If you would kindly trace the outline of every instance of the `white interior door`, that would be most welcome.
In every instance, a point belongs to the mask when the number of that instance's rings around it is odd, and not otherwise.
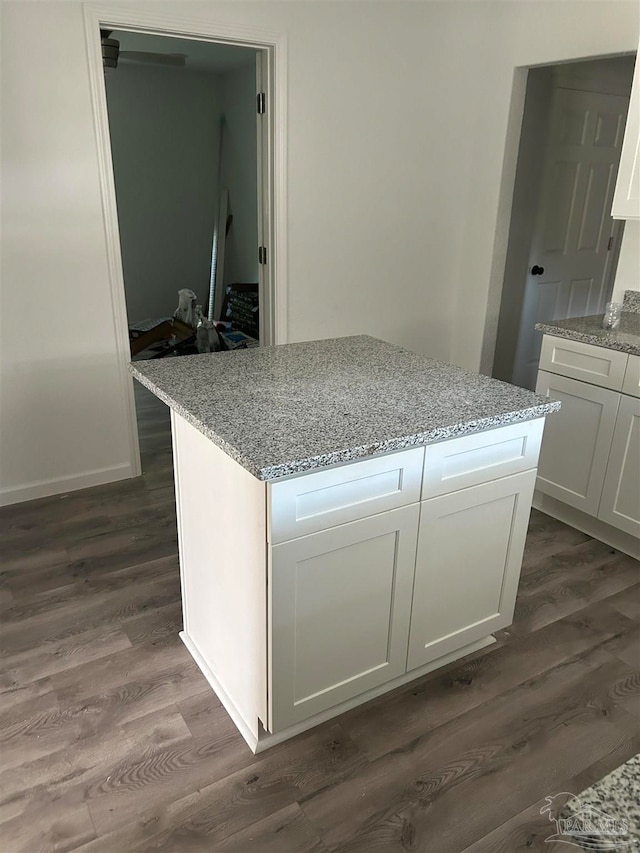
[[[545,158],[539,203],[529,261],[513,376],[515,384],[534,389],[542,337],[534,328],[537,322],[603,312],[612,283],[611,266],[621,234],[620,228],[611,218],[611,208],[629,100],[626,97],[559,88],[554,91],[548,144]]]

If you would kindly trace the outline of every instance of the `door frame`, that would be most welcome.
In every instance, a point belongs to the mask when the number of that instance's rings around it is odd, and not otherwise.
[[[517,166],[524,113],[528,76],[533,69],[583,61],[616,58],[634,55],[636,51],[621,51],[615,53],[578,57],[564,57],[535,65],[517,66],[513,67],[512,89],[505,138],[504,153],[498,198],[498,204],[485,313],[480,362],[480,373],[493,376],[500,313],[505,279]],[[621,238],[617,241],[615,262],[619,253]],[[606,273],[611,279],[615,265]]]
[[[131,357],[117,209],[100,36],[100,29],[125,30],[148,34],[191,39],[247,47],[262,51],[266,60],[267,146],[262,145],[262,169],[266,177],[267,194],[262,193],[262,210],[257,213],[263,224],[262,239],[267,248],[268,264],[261,271],[264,281],[266,315],[261,322],[267,344],[287,343],[287,201],[286,192],[287,134],[287,39],[283,33],[185,17],[176,17],[153,11],[88,4],[83,7],[91,102],[95,133],[107,255],[109,284],[122,399],[128,425],[131,469],[131,477],[142,474],[132,376],[127,368]]]

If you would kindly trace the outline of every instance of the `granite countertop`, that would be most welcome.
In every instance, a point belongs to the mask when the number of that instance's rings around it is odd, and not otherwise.
[[[540,323],[535,324],[536,329],[546,334],[567,338],[632,354],[640,355],[640,314],[633,311],[622,311],[620,327],[614,331],[607,331],[602,328],[602,314]]]
[[[520,388],[437,361],[367,335],[244,350],[131,363],[130,371],[145,386],[260,480],[269,480],[375,454],[407,448],[540,416],[559,409],[561,404]]]
[[[557,839],[590,850],[634,851],[640,849],[640,753],[568,802],[560,814]]]

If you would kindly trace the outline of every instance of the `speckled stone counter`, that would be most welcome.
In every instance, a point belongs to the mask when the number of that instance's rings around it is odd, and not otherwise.
[[[624,292],[623,303],[623,311],[628,312],[640,313],[640,291],[636,290],[627,290]]]
[[[269,480],[375,454],[424,444],[540,416],[559,409],[560,404],[517,387],[440,362],[366,335],[246,350],[131,363],[131,373],[163,401],[260,480]]]
[[[572,820],[563,826],[571,828],[561,840],[571,839],[585,850],[620,850],[637,851],[640,847],[640,753],[568,802],[560,814],[561,820],[565,822]],[[615,832],[608,836],[599,830],[606,819],[611,819],[614,823]]]
[[[621,323],[619,328],[613,332],[602,329],[602,315],[594,315],[535,324],[536,329],[546,334],[570,339],[636,355],[640,355],[640,314],[633,311],[623,311],[621,315]]]

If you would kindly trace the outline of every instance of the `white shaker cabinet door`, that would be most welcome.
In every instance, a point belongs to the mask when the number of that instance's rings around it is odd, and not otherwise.
[[[419,511],[417,503],[272,546],[269,579],[271,606],[269,625],[269,728],[274,733],[404,674],[405,670]]]
[[[428,500],[422,503],[420,522],[407,669],[412,670],[484,637],[512,622],[535,478],[535,469]]]
[[[541,492],[558,499],[592,516],[597,516],[613,433],[620,395],[616,392],[573,379],[539,370],[536,392],[561,401],[562,409],[548,418],[542,443],[536,488]]]
[[[635,536],[640,536],[640,399],[622,395],[616,423],[598,517],[608,523]]]

